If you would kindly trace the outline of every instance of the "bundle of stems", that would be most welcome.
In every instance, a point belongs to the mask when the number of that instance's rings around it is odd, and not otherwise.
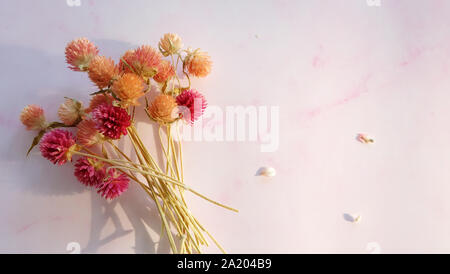
[[[162,223],[162,231],[164,231],[169,241],[172,252],[182,254],[201,253],[201,245],[210,246],[205,236],[205,233],[223,253],[226,253],[224,249],[219,243],[204,227],[191,212],[188,207],[184,195],[186,190],[214,204],[238,213],[238,210],[215,201],[205,196],[188,186],[184,183],[183,172],[181,140],[175,141],[171,134],[172,128],[167,125],[167,142],[165,148],[161,134],[162,128],[159,128],[159,132],[162,149],[165,157],[166,163],[164,170],[160,168],[141,140],[134,125],[128,127],[128,135],[139,163],[133,162],[112,140],[108,140],[102,147],[102,156],[84,147],[82,151],[75,151],[74,154],[94,158],[109,165],[108,169],[111,168],[116,168],[128,176],[134,181],[139,184],[142,188],[156,204]],[[173,227],[176,231],[176,236],[178,237],[179,247],[172,232]],[[105,144],[108,144],[115,157],[111,157],[111,153],[106,148]],[[145,183],[139,178],[144,177]]]

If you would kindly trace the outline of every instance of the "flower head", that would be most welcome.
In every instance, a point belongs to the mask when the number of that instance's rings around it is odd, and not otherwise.
[[[65,103],[61,104],[58,110],[58,115],[61,120],[64,124],[69,126],[73,125],[78,121],[79,121],[84,113],[82,103],[76,100],[70,98],[66,98]]]
[[[116,80],[111,88],[115,95],[120,98],[122,107],[134,106],[139,105],[138,99],[144,95],[143,89],[145,88],[143,80],[135,74],[131,73],[126,73]]]
[[[22,111],[20,115],[20,121],[26,126],[27,130],[41,130],[46,128],[47,127],[47,123],[44,114],[44,110],[40,107],[36,105],[27,105]]]
[[[183,44],[181,38],[176,34],[170,33],[166,33],[160,40],[159,44],[159,48],[161,52],[164,56],[166,56],[177,53],[183,46]]]
[[[97,186],[98,191],[97,191],[100,195],[106,199],[113,199],[119,196],[128,189],[129,183],[129,178],[124,174],[113,168],[112,168],[107,172],[107,176],[104,179],[102,183]]]
[[[78,147],[75,143],[75,141],[72,133],[68,131],[60,129],[54,129],[43,136],[40,142],[40,150],[43,157],[49,160],[54,164],[58,164],[61,165],[67,162],[67,160],[71,161],[72,155],[74,151],[78,149]]]
[[[75,71],[84,71],[88,70],[91,60],[98,54],[98,50],[96,46],[91,42],[85,38],[81,38],[74,40],[67,44],[65,51],[66,61],[69,65],[69,68]]]
[[[200,117],[203,113],[207,106],[207,102],[203,95],[192,88],[191,90],[186,90],[176,97],[177,104],[186,108],[186,112],[182,111],[184,119],[189,122],[192,123]]]
[[[211,71],[212,63],[210,56],[205,52],[203,52],[198,49],[194,51],[189,53],[188,54],[184,63],[184,65],[187,69],[189,73],[197,77],[203,77],[207,76],[210,72]]]
[[[100,94],[97,94],[92,97],[88,108],[86,109],[85,110],[86,113],[89,113],[98,106],[105,103],[110,104],[114,101],[114,99],[111,95],[104,93]]]
[[[137,74],[144,78],[148,78],[152,77],[157,73],[159,65],[161,61],[161,54],[156,50],[150,46],[144,45],[132,51],[127,51],[122,57],[119,66],[122,72],[132,72]]]
[[[119,139],[123,133],[125,136],[127,133],[127,129],[131,124],[131,118],[125,109],[107,104],[102,104],[95,108],[92,112],[92,119],[96,124],[96,128],[105,136],[114,139]]]
[[[89,147],[102,142],[104,141],[104,138],[102,134],[98,131],[96,127],[96,123],[93,120],[89,119],[85,119],[80,122],[77,126],[78,131],[77,132],[77,139],[80,144],[84,146]]]
[[[162,60],[158,68],[158,70],[157,74],[152,78],[156,81],[160,83],[162,83],[166,81],[175,75],[175,71],[173,67],[170,63],[170,62],[166,60]]]
[[[171,96],[164,94],[160,94],[154,99],[148,108],[148,112],[153,119],[160,123],[169,123],[174,121],[177,117],[174,117],[173,112],[176,107],[177,109],[177,104],[175,99]]]
[[[82,157],[76,161],[75,166],[74,174],[79,181],[86,186],[97,186],[102,183],[105,176],[105,170],[104,165],[102,162],[92,158]]]
[[[113,79],[118,75],[118,67],[114,63],[114,62],[111,58],[107,58],[104,56],[95,56],[92,60],[89,66],[88,76],[91,80],[98,88],[102,89],[108,87]]]

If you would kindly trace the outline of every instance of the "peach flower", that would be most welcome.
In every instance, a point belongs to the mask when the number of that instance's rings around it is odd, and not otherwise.
[[[44,114],[44,110],[40,107],[36,105],[27,105],[22,111],[20,115],[20,121],[26,126],[27,130],[41,130],[45,129],[48,125],[45,118]]]
[[[183,44],[181,38],[176,34],[170,33],[166,33],[160,40],[159,45],[158,43],[159,49],[164,56],[168,56],[172,54],[176,54],[183,46]]]
[[[144,95],[144,90],[145,86],[143,80],[138,76],[132,73],[125,73],[119,78],[115,81],[111,88],[113,92],[121,101],[121,106],[123,107],[134,106],[139,105],[138,99]]]
[[[160,123],[169,123],[174,121],[177,117],[173,117],[173,112],[176,107],[177,109],[177,104],[175,98],[171,96],[164,94],[160,94],[154,99],[148,108],[148,114],[156,121]]]
[[[97,56],[92,59],[89,68],[88,75],[92,82],[97,85],[99,89],[105,88],[111,85],[112,80],[118,75],[118,67],[114,63],[114,62],[111,58],[107,58],[104,56]]]
[[[61,104],[58,110],[58,115],[61,120],[65,125],[69,126],[73,125],[81,119],[82,115],[84,115],[83,107],[82,103],[76,100],[70,98],[66,98],[65,103]]]
[[[205,52],[203,52],[198,49],[194,51],[189,53],[188,54],[184,63],[184,67],[187,68],[188,72],[192,75],[196,76],[197,77],[203,77],[207,76],[210,72],[211,71],[212,63],[210,56]]]

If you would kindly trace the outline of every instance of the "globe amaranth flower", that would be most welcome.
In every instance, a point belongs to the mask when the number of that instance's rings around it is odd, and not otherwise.
[[[69,64],[69,68],[75,71],[87,71],[89,67],[91,60],[98,54],[98,50],[96,46],[86,38],[80,38],[75,40],[74,40],[67,44],[65,51],[66,62]]]
[[[106,176],[102,182],[97,186],[98,192],[103,198],[108,199],[113,199],[119,196],[128,189],[130,180],[129,180],[128,176],[113,168],[108,170],[108,171]]]
[[[20,115],[20,121],[21,121],[23,125],[25,125],[27,130],[41,130],[45,129],[48,125],[48,124],[44,115],[44,110],[40,107],[36,105],[27,105],[22,111]]]
[[[159,65],[161,61],[162,56],[158,51],[151,47],[146,45],[144,45],[132,51],[128,51],[123,55],[119,64],[119,67],[122,72],[129,72],[137,74],[145,79],[153,77],[157,73]]]
[[[98,106],[105,103],[110,104],[114,101],[114,99],[111,95],[104,93],[100,94],[97,94],[92,97],[90,101],[89,107],[86,109],[85,110],[86,113],[89,113]]]
[[[62,165],[68,161],[71,161],[72,154],[79,149],[78,145],[75,142],[74,137],[72,133],[66,130],[58,129],[54,129],[43,136],[40,142],[40,149],[42,156],[50,161],[54,164]]]
[[[200,117],[204,112],[207,106],[207,102],[203,95],[197,91],[193,89],[189,90],[184,90],[181,94],[176,97],[176,100],[184,119],[188,122],[192,123]]]
[[[111,85],[112,80],[116,78],[119,72],[118,67],[114,63],[114,62],[111,58],[107,58],[104,56],[95,56],[92,60],[89,66],[88,76],[95,85],[100,89],[106,88]]]
[[[112,139],[119,139],[123,133],[125,136],[127,133],[127,129],[131,124],[131,118],[125,109],[115,106],[108,104],[102,104],[97,107],[91,112],[93,121],[96,123],[96,127],[103,135]]]
[[[164,94],[160,94],[152,101],[147,110],[149,115],[156,121],[163,124],[173,122],[177,117],[175,113],[177,106],[176,100],[172,96]]]
[[[140,77],[135,74],[131,73],[125,73],[115,81],[111,88],[112,92],[120,99],[120,103],[122,107],[135,106],[139,105],[138,99],[144,95],[145,86],[143,81]]]
[[[102,183],[105,176],[105,170],[104,164],[100,161],[93,158],[82,157],[76,161],[75,166],[74,174],[79,181],[86,186],[90,187],[93,186],[97,186]]]
[[[84,113],[83,107],[82,103],[76,100],[70,98],[66,98],[64,103],[60,105],[59,109],[58,110],[58,115],[61,120],[65,125],[69,126],[73,125],[80,120]]]
[[[170,62],[166,60],[162,60],[158,68],[158,72],[157,73],[153,78],[156,82],[163,83],[165,82],[175,75],[175,71],[173,67],[170,63]]]
[[[212,65],[212,62],[210,56],[205,52],[203,52],[198,49],[197,50],[189,52],[183,64],[190,74],[197,77],[205,77],[210,73]]]
[[[176,34],[170,33],[166,33],[160,40],[158,45],[161,52],[164,56],[168,56],[174,54],[176,54],[183,46],[183,44],[181,38]]]
[[[102,142],[104,141],[104,136],[97,130],[96,123],[91,119],[85,119],[80,122],[77,126],[78,131],[77,132],[77,140],[80,144],[84,146],[89,147]]]

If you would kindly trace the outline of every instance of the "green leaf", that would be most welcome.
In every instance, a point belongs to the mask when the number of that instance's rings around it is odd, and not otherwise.
[[[40,140],[45,133],[45,130],[41,130],[38,135],[34,138],[32,143],[29,149],[28,150],[26,155],[28,156],[31,151],[40,141]]]

